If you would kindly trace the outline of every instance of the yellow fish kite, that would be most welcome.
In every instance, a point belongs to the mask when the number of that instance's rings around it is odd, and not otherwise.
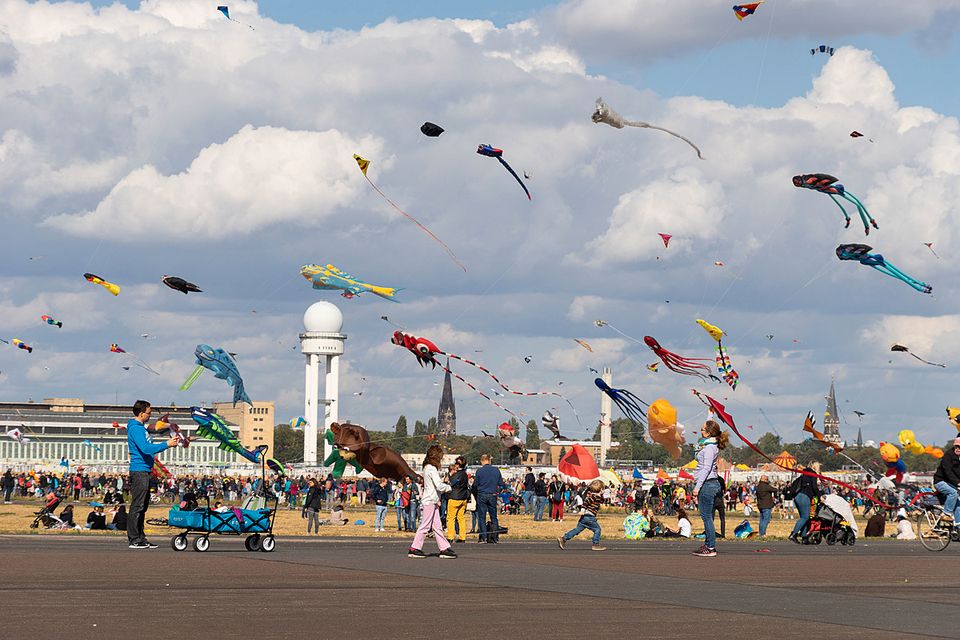
[[[398,289],[387,287],[376,286],[359,280],[354,276],[339,269],[330,263],[325,266],[311,264],[301,267],[300,274],[306,279],[312,282],[314,289],[335,290],[343,290],[342,296],[348,299],[365,292],[373,293],[382,298],[396,302],[395,298]]]
[[[120,292],[120,286],[109,282],[91,273],[85,273],[83,278],[92,283],[97,284],[103,287],[113,295],[118,296]]]

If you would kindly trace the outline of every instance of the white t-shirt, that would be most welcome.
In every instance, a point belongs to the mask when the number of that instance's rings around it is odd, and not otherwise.
[[[906,540],[913,540],[917,538],[913,530],[911,523],[905,519],[898,520],[897,530],[898,532],[896,538]]]
[[[678,523],[679,530],[679,534],[683,537],[690,538],[692,534],[692,526],[690,522],[687,518],[681,518]]]

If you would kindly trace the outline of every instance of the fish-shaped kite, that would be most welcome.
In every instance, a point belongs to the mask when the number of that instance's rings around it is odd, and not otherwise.
[[[395,301],[396,293],[399,289],[373,285],[359,280],[354,276],[341,270],[332,264],[322,266],[315,264],[309,264],[301,267],[300,274],[306,279],[312,282],[314,289],[331,290],[343,290],[342,296],[349,299],[364,292],[369,292],[388,300]]]
[[[500,163],[515,179],[521,186],[528,198],[528,200],[532,200],[532,196],[524,182],[503,158],[503,150],[488,144],[480,144],[477,149],[477,153],[486,157],[496,158]]]
[[[20,349],[25,350],[29,353],[32,353],[33,348],[19,338],[12,338],[11,343]]]
[[[238,439],[218,414],[200,407],[191,407],[191,415],[194,421],[199,425],[196,431],[197,436],[220,442],[219,449],[227,451],[231,451],[253,463],[258,463],[266,449],[265,444],[250,451],[243,447]]]
[[[402,209],[394,202],[371,180],[367,174],[371,161],[354,154],[354,158],[358,166],[364,177],[375,191],[393,208],[415,224],[444,248],[452,260],[466,272],[466,267],[462,264],[452,250],[429,229],[412,216]]]
[[[233,405],[240,401],[253,405],[245,390],[243,381],[236,365],[230,354],[222,349],[217,349],[205,344],[198,344],[195,350],[197,367],[180,387],[181,392],[189,389],[196,380],[206,368],[213,372],[216,378],[223,379],[234,388]]]
[[[85,273],[84,278],[89,282],[102,286],[114,296],[118,296],[120,292],[120,286],[107,281],[97,275],[89,273]]]
[[[48,315],[42,315],[41,320],[50,325],[55,326],[62,329],[63,323]]]
[[[190,292],[202,292],[202,290],[198,288],[198,286],[179,277],[165,275],[161,278],[163,283],[170,288],[181,292],[187,294]]]
[[[669,134],[684,141],[696,151],[698,158],[703,159],[700,149],[691,141],[687,138],[671,130],[642,121],[626,119],[604,102],[602,98],[596,99],[596,108],[590,119],[595,123],[602,123],[607,124],[617,129],[621,129],[625,126],[659,130]]]

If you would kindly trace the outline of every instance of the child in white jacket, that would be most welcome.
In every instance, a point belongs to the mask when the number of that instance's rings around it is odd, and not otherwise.
[[[451,490],[450,485],[442,481],[439,470],[443,455],[443,449],[438,445],[432,445],[427,451],[424,462],[423,475],[423,492],[421,497],[422,511],[422,518],[408,553],[408,557],[415,558],[421,558],[426,557],[422,550],[427,533],[432,529],[440,552],[439,558],[457,558],[456,554],[452,551],[450,542],[445,538],[443,525],[440,515],[440,495]]]

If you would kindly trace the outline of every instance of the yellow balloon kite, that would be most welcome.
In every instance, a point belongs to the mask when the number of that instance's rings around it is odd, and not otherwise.
[[[664,447],[673,459],[679,458],[681,454],[681,448],[685,443],[681,425],[678,425],[676,409],[665,399],[661,398],[653,402],[647,410],[648,426],[648,431],[654,442]]]

